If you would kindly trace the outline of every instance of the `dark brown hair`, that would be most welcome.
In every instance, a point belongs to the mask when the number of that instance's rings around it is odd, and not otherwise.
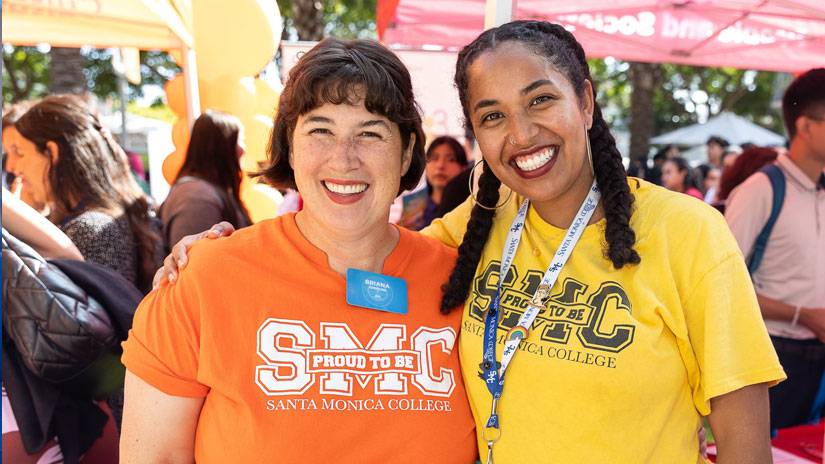
[[[415,136],[410,167],[401,179],[400,190],[412,189],[419,181],[424,169],[424,152],[425,140],[419,108],[415,101],[409,72],[395,54],[379,43],[371,40],[343,40],[327,38],[308,51],[289,72],[289,77],[281,95],[271,137],[267,149],[269,156],[269,165],[259,174],[274,186],[281,188],[296,188],[293,171],[289,163],[292,137],[299,116],[325,104],[356,104],[363,95],[365,108],[372,113],[382,115],[398,125],[404,150],[408,148],[412,136]]]
[[[432,141],[428,147],[424,158],[429,161],[435,149],[442,145],[448,145],[454,154],[456,162],[465,168],[468,164],[466,151],[460,142],[453,137],[449,136],[439,136]]]
[[[825,114],[813,114],[817,112],[825,112],[825,68],[815,68],[806,72],[793,81],[787,89],[783,97],[782,105],[784,120],[790,141],[796,134],[796,120],[801,116],[805,116],[823,118]]]
[[[521,43],[538,53],[565,75],[581,100],[587,80],[592,83],[594,97],[596,92],[583,49],[572,34],[561,25],[540,21],[514,21],[498,27],[489,29],[460,51],[457,61],[455,79],[467,126],[470,126],[468,95],[469,87],[468,69],[479,56],[505,42]],[[619,151],[598,104],[594,101],[593,125],[588,131],[597,185],[601,192],[606,219],[605,236],[607,246],[604,254],[617,269],[629,264],[639,264],[640,258],[634,247],[636,238],[630,223],[634,198],[630,191]],[[493,224],[495,212],[476,206],[472,210],[463,240],[458,250],[459,256],[449,280],[443,287],[444,293],[441,305],[442,312],[447,312],[464,302],[469,294],[470,286]],[[499,200],[500,181],[490,169],[485,169],[479,180],[478,202],[484,205],[496,205]]]
[[[231,198],[242,208],[241,214],[246,217],[230,220],[236,228],[242,226],[244,221],[249,222],[248,213],[244,207],[239,195],[242,173],[237,151],[238,141],[242,128],[241,122],[234,116],[221,112],[207,110],[197,118],[193,126],[184,163],[176,179],[186,176],[197,177],[214,185]],[[231,204],[229,198],[225,198],[226,204]]]
[[[682,190],[683,193],[689,189],[694,188],[701,191],[703,190],[702,186],[699,180],[699,176],[696,170],[693,169],[685,158],[681,157],[673,157],[665,160],[664,164],[671,163],[674,165],[679,172],[684,172],[685,176],[683,181]]]
[[[31,107],[36,102],[32,101],[23,101],[11,105],[4,110],[2,117],[2,131],[10,127],[14,127],[17,122]]]
[[[148,199],[135,180],[130,170],[126,154],[82,99],[73,95],[53,95],[45,98],[35,105],[18,120],[15,126],[22,136],[32,142],[49,161],[48,180],[57,218],[96,209],[126,214],[138,245],[139,267],[137,285],[142,289],[151,288],[152,277],[157,266],[157,248],[161,238],[151,225],[153,213]],[[47,149],[47,142],[53,142],[58,146],[59,154],[54,165]],[[74,211],[78,203],[83,205],[83,211]]]

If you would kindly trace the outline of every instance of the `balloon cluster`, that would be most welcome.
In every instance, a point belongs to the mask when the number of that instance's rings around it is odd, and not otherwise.
[[[257,171],[266,157],[265,151],[279,95],[277,88],[258,76],[273,58],[278,48],[281,32],[281,19],[276,2],[261,0],[237,0],[232,2],[193,2],[193,21],[199,90],[201,107],[233,114],[241,120],[245,129],[246,154],[242,159],[243,171]],[[184,161],[190,130],[186,115],[186,106],[184,76],[179,75],[167,82],[165,89],[168,105],[179,116],[171,134],[176,150],[163,161],[163,173],[166,180],[172,183]],[[254,222],[275,216],[283,196],[275,189],[245,177],[241,190],[241,197]]]

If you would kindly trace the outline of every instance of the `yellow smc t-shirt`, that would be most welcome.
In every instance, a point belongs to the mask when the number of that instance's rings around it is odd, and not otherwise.
[[[752,384],[781,381],[785,376],[766,332],[742,256],[722,216],[698,200],[633,179],[628,180],[636,200],[631,225],[636,234],[641,263],[616,270],[604,255],[604,219],[588,226],[554,286],[550,302],[537,318],[509,367],[499,408],[501,436],[494,449],[494,459],[501,462],[622,463],[701,463],[697,435],[701,416],[710,414],[710,399]],[[479,375],[484,324],[483,315],[497,289],[502,246],[522,198],[514,194],[510,202],[498,211],[465,305],[459,344],[462,369],[478,432],[482,431],[490,412],[491,396]],[[497,360],[501,360],[502,339],[524,311],[566,231],[544,223],[531,206],[517,254],[502,290]],[[461,242],[471,206],[468,202],[429,228],[425,233],[455,247]],[[481,455],[486,457],[486,445],[478,434]]]

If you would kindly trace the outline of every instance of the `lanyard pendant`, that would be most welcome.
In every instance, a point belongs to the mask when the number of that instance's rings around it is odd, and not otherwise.
[[[491,412],[486,425],[482,433],[482,438],[487,442],[488,452],[486,464],[493,464],[493,445],[501,438],[501,431],[498,419],[497,410],[497,404],[498,400],[494,395],[493,397],[491,407]]]

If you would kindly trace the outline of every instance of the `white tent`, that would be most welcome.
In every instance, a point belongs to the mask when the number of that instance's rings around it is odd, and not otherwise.
[[[692,125],[659,135],[651,139],[652,144],[704,145],[710,136],[719,136],[724,138],[734,145],[740,145],[747,142],[762,146],[775,146],[784,145],[785,138],[733,113],[723,112],[718,115],[709,119],[706,123]]]

